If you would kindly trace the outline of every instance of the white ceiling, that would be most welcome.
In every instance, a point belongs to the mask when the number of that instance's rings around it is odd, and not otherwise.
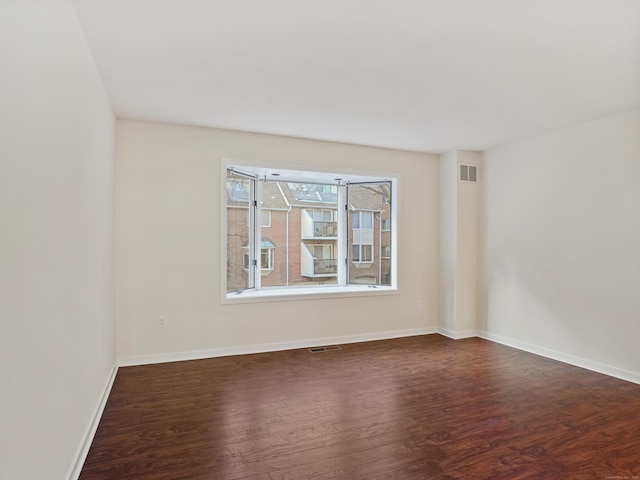
[[[481,150],[640,106],[640,0],[77,0],[73,1],[118,117],[241,130],[429,152],[463,149]]]

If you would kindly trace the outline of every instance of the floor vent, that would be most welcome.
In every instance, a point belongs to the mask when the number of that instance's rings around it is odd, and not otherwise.
[[[336,346],[325,346],[309,348],[308,351],[312,353],[318,353],[332,351],[341,350],[340,346],[334,345]]]

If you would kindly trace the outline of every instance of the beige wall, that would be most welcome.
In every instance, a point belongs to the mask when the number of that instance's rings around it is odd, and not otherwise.
[[[115,366],[113,311],[113,232],[112,228],[114,116],[70,0],[0,2],[0,57],[2,61],[0,86],[0,479],[66,479],[81,451],[81,446]]]
[[[440,274],[439,295],[439,326],[443,334],[454,337],[456,330],[457,258],[457,243],[458,239],[457,230],[458,223],[457,214],[458,202],[457,179],[457,152],[454,151],[441,155],[439,162],[440,220],[439,228],[440,242],[440,257],[439,270]]]
[[[458,294],[456,296],[456,337],[476,336],[478,332],[478,323],[477,308],[478,298],[477,294],[478,278],[478,217],[481,198],[480,194],[482,186],[482,168],[481,164],[482,156],[481,152],[465,151],[457,151],[457,165],[473,165],[478,167],[477,172],[478,178],[476,183],[462,182],[457,182],[457,233],[456,256],[457,260],[456,273]]]
[[[335,337],[364,338],[391,332],[413,332],[434,330],[437,324],[438,260],[438,158],[430,155],[230,131],[118,120],[116,155],[116,308],[118,357],[123,364],[247,350],[257,345],[262,349]],[[221,158],[284,163],[294,168],[347,169],[362,172],[394,172],[400,175],[399,221],[400,295],[224,305],[220,303],[221,235]],[[165,316],[166,328],[157,328],[158,316]],[[417,308],[418,300],[425,302],[422,311]]]
[[[478,219],[481,179],[476,183],[459,182],[459,165],[474,165],[480,167],[482,156],[481,152],[463,151],[452,151],[440,156],[440,203],[441,207],[440,236],[440,279],[439,310],[440,332],[453,338],[461,338],[478,335],[477,317],[478,251]]]
[[[484,188],[481,262],[483,266],[481,324],[488,337],[557,358],[640,382],[640,357],[637,350],[640,333],[640,190],[640,110],[634,110],[546,135],[492,149],[485,153],[483,175]]]

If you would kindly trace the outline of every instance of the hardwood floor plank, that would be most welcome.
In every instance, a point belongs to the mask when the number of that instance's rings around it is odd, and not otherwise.
[[[493,479],[598,479],[640,477],[640,386],[479,339],[453,340],[435,334],[417,337],[344,345],[342,350],[313,354],[306,349],[123,368],[119,371],[81,475],[80,480],[127,479],[169,480],[184,479],[276,480]]]

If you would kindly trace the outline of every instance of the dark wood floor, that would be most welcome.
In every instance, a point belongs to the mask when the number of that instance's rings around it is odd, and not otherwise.
[[[119,372],[80,478],[85,479],[209,480],[402,479],[554,479],[640,479],[640,385],[629,383],[479,339],[453,340],[437,335],[344,345],[341,351],[314,353],[301,350],[122,368]]]

